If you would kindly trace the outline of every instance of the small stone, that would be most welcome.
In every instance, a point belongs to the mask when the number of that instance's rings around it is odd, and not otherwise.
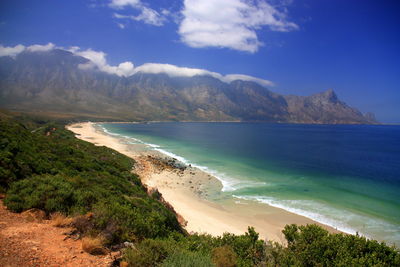
[[[126,242],[128,241],[124,242],[124,245],[127,249],[129,247],[130,248],[134,248],[134,244],[131,242]]]

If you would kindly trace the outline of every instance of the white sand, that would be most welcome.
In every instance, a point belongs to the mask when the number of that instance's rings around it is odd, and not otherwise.
[[[186,231],[191,232],[207,233],[216,236],[228,232],[236,234],[242,234],[246,231],[248,226],[253,226],[263,239],[273,240],[279,242],[284,242],[284,237],[281,232],[286,224],[309,224],[317,222],[305,217],[271,206],[250,201],[230,199],[221,200],[217,203],[206,200],[208,195],[219,192],[222,186],[216,178],[196,168],[188,167],[184,171],[159,164],[157,158],[166,156],[154,151],[146,150],[144,145],[129,145],[121,143],[119,139],[96,129],[91,122],[86,123],[77,123],[66,127],[76,134],[78,138],[102,146],[106,146],[135,159],[137,163],[134,171],[140,176],[143,183],[152,188],[157,188],[162,195],[187,222]],[[338,232],[333,228],[317,223],[332,232]]]

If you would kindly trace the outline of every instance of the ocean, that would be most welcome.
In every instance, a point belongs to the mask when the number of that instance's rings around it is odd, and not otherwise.
[[[165,123],[127,124],[99,124],[108,133],[123,138],[125,142],[146,144],[147,149],[159,151],[211,174],[223,183],[222,196],[256,201],[287,210],[352,234],[358,233],[364,236],[400,246],[400,126],[390,125],[306,125],[255,123],[223,123],[167,122]]]

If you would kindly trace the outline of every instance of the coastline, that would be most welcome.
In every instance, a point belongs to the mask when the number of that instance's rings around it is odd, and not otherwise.
[[[221,182],[214,177],[197,168],[189,166],[180,166],[178,162],[160,152],[148,149],[147,145],[139,144],[124,144],[120,139],[95,128],[94,123],[87,122],[68,125],[67,129],[75,133],[77,138],[93,143],[99,146],[106,146],[136,160],[137,164],[134,171],[138,174],[145,185],[150,188],[156,188],[167,202],[171,204],[177,213],[182,216],[187,223],[185,228],[189,232],[207,233],[216,236],[221,235],[225,232],[237,234],[242,234],[246,231],[248,226],[253,226],[261,238],[283,243],[285,238],[281,232],[285,225],[294,223],[299,225],[312,224],[317,224],[331,232],[340,232],[331,227],[282,209],[253,201],[231,198],[216,202],[208,200],[208,195],[217,194],[222,188]]]

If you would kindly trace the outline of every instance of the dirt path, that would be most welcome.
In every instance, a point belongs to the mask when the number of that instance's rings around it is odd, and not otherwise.
[[[110,266],[112,261],[110,255],[100,256],[93,256],[82,251],[80,240],[73,240],[65,235],[70,229],[66,228],[59,228],[52,226],[49,220],[38,220],[26,215],[13,213],[7,210],[0,199],[0,266],[5,267],[38,266]]]

